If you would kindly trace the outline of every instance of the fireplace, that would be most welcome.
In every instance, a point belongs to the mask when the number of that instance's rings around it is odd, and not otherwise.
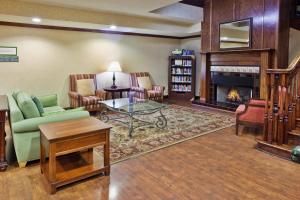
[[[251,98],[259,98],[259,67],[257,66],[211,66],[211,103],[221,107],[224,107],[234,109],[240,105],[247,102]]]

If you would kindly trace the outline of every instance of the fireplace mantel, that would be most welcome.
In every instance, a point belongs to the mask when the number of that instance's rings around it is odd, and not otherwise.
[[[224,50],[217,51],[205,52],[200,52],[200,54],[221,54],[234,53],[238,53],[253,52],[265,52],[263,51],[267,52],[274,51],[274,49],[266,48],[264,49],[240,49]]]
[[[259,77],[260,75],[260,93],[259,97],[264,100],[266,93],[265,88],[266,82],[265,84],[266,70],[274,66],[274,49],[244,49],[242,50],[229,50],[223,51],[205,52],[201,52],[201,69],[200,102],[207,104],[211,103],[211,66],[235,66],[239,67],[244,66],[258,66],[260,69]]]

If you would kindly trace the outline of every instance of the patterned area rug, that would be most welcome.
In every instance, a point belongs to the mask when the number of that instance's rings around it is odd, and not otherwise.
[[[128,128],[122,123],[110,120],[108,123],[113,126],[110,136],[111,148],[111,163],[115,163],[118,162],[163,148],[200,136],[231,126],[235,124],[235,120],[233,116],[219,114],[198,110],[192,108],[175,105],[168,105],[167,109],[163,109],[163,114],[167,117],[168,124],[166,128],[160,129],[153,125],[141,127],[134,130],[132,138],[129,138],[128,133]],[[152,114],[154,115],[142,116],[141,119],[152,122],[156,114]],[[102,153],[102,148],[97,147],[95,152]],[[138,124],[142,122],[134,122]]]

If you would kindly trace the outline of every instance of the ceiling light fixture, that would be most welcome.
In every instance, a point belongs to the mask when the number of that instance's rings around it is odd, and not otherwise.
[[[40,23],[42,21],[41,18],[37,17],[33,17],[32,20],[32,22],[36,23]]]
[[[118,28],[117,27],[116,25],[112,25],[111,24],[110,29],[114,30]]]

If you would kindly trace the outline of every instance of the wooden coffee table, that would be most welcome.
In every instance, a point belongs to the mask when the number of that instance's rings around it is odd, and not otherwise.
[[[109,144],[109,140],[110,126],[92,117],[87,117],[87,118],[47,124],[39,126],[41,133],[41,157],[40,161],[41,171],[45,176],[50,186],[50,190],[52,194],[56,192],[56,188],[85,178],[103,173],[106,175],[110,175]],[[104,146],[104,163],[100,161],[100,157],[93,154],[93,148],[97,146]],[[48,154],[50,158],[46,158]]]

